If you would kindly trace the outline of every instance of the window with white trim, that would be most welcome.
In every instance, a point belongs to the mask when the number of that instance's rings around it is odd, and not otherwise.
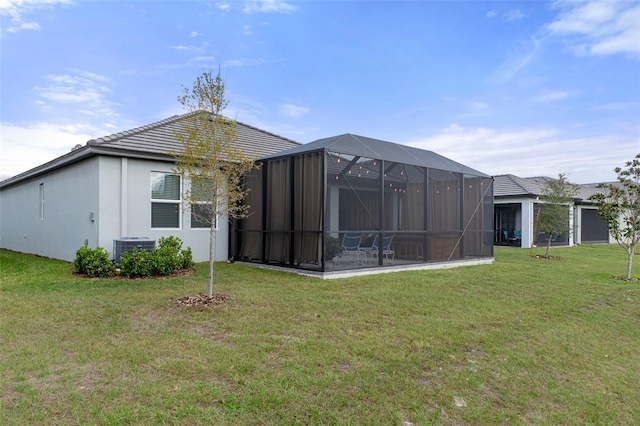
[[[191,204],[191,228],[196,229],[210,229],[211,225],[206,218],[210,217],[211,213],[208,208],[209,204],[202,202]],[[212,221],[213,223],[213,227],[217,229],[217,218],[214,214]]]
[[[181,226],[181,219],[180,210],[182,199],[181,181],[180,176],[172,173],[158,172],[151,172],[151,228],[160,228],[179,229]]]
[[[191,229],[209,229],[212,227],[217,228],[217,217],[210,207],[211,205],[207,200],[211,192],[211,180],[207,178],[202,178],[198,180],[192,180],[191,185],[191,197],[193,201],[191,205]]]

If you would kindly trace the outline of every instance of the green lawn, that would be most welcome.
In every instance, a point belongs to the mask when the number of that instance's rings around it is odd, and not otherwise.
[[[199,265],[195,275],[170,279],[128,280],[83,279],[71,275],[71,264],[0,250],[0,425],[47,424],[216,424],[221,425],[360,424],[364,425],[443,424],[640,424],[640,283],[612,279],[625,273],[626,253],[616,245],[551,249],[561,260],[530,259],[528,249],[497,248],[495,264],[445,270],[405,272],[326,281],[236,264],[217,265],[217,292],[233,295],[228,303],[208,309],[178,308],[176,297],[206,291],[206,265]],[[639,276],[640,262],[637,258],[633,276]]]

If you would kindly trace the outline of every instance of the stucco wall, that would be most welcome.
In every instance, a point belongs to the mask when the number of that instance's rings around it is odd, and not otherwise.
[[[157,241],[160,237],[173,235],[182,239],[184,248],[191,246],[195,262],[208,261],[209,243],[209,229],[190,229],[190,212],[186,208],[181,211],[181,225],[179,229],[151,229],[151,171],[171,172],[172,163],[107,156],[97,156],[4,189],[0,193],[0,248],[70,261],[74,259],[76,250],[86,242],[91,247],[102,246],[113,255],[113,241],[122,237],[147,237]],[[222,217],[218,222],[216,260],[226,260],[228,256],[228,221]],[[44,184],[45,199],[44,208],[44,219],[40,219],[40,184]]]
[[[172,164],[164,162],[134,159],[124,159],[113,157],[102,157],[101,162],[100,185],[100,201],[101,211],[100,236],[101,244],[111,252],[113,247],[113,240],[123,237],[146,237],[153,240],[172,235],[182,239],[184,248],[192,247],[195,262],[208,261],[209,239],[209,229],[190,229],[190,212],[184,207],[181,212],[181,226],[177,229],[151,229],[151,172],[171,172]],[[216,260],[226,260],[228,256],[228,221],[221,219],[218,225],[216,252]],[[124,208],[121,214],[120,206]]]
[[[2,190],[0,196],[2,200],[0,207],[0,247],[12,250],[71,261],[75,256],[75,251],[86,242],[94,248],[98,242],[98,234],[97,221],[91,221],[89,213],[94,212],[94,219],[98,211],[98,178],[99,170],[97,158],[92,158],[26,181]],[[40,184],[44,184],[44,218],[40,213]]]

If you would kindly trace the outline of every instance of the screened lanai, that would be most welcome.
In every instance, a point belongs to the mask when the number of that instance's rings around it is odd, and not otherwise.
[[[244,202],[249,205],[250,215],[234,223],[235,258],[239,260],[323,272],[418,265],[431,263],[493,258],[493,194],[491,177],[433,152],[351,134],[346,134],[319,140],[261,159],[259,168],[247,176],[245,183],[250,191]]]

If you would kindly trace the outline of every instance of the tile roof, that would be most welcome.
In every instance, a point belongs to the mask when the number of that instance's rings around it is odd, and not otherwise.
[[[522,178],[511,174],[494,176],[494,197],[506,197],[510,196],[531,197],[536,197],[542,195],[546,183],[554,178],[541,176],[537,177]],[[599,183],[592,183],[590,184],[578,184],[578,191],[574,199],[578,202],[589,202],[588,197],[603,190],[598,187]],[[619,182],[608,182],[612,184],[619,187]]]
[[[523,178],[510,174],[505,175],[498,175],[494,176],[494,197],[507,196],[538,196],[542,194],[544,186],[549,178]]]
[[[87,145],[153,154],[167,155],[171,152],[179,151],[182,146],[181,142],[176,138],[176,134],[181,131],[181,122],[194,113],[188,113],[181,115],[176,115],[158,122],[121,132],[88,141]],[[271,154],[288,149],[299,146],[299,143],[291,140],[242,123],[237,122],[237,138],[236,145],[250,156],[259,157]]]
[[[584,201],[588,201],[588,197],[594,194],[598,193],[602,193],[604,190],[598,187],[601,184],[597,183],[592,183],[588,184],[583,184],[579,185],[578,192],[576,198],[580,199]],[[614,185],[612,186],[622,187],[621,183],[617,181],[613,182],[604,182],[607,184]]]
[[[77,146],[69,152],[48,162],[0,182],[0,189],[10,186],[31,178],[63,167],[94,155],[101,155],[132,156],[142,158],[151,158],[163,161],[172,161],[169,153],[179,151],[182,145],[176,137],[176,133],[181,130],[181,122],[192,112],[187,114],[178,115],[150,124],[125,131],[90,140],[83,146]],[[237,125],[237,146],[247,154],[256,158],[299,146],[300,143],[236,121]]]

